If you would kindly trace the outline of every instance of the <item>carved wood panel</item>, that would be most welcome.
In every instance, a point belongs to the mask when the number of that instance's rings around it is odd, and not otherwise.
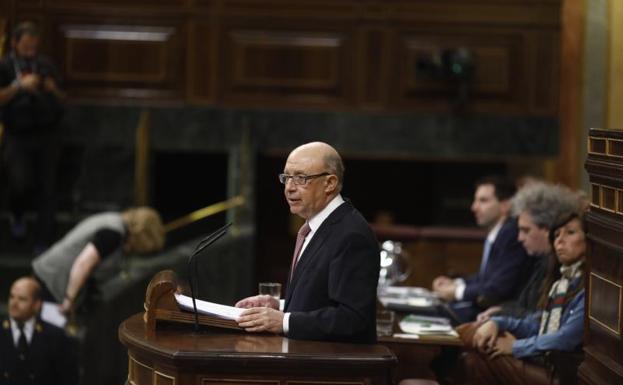
[[[623,383],[623,352],[621,319],[623,315],[623,240],[623,194],[623,160],[617,155],[616,142],[623,140],[623,130],[613,130],[591,129],[589,133],[588,148],[588,157],[586,164],[591,186],[591,205],[587,220],[588,251],[587,258],[590,268],[590,273],[588,283],[586,324],[588,328],[585,334],[584,349],[586,358],[579,369],[580,384],[606,384]]]
[[[453,28],[453,32],[441,33],[434,30],[420,30],[402,29],[396,38],[397,55],[400,61],[394,79],[396,91],[394,95],[400,104],[416,107],[435,105],[446,105],[458,96],[459,81],[445,75],[444,69],[453,70],[456,62],[448,61],[448,67],[443,67],[445,58],[457,49],[467,49],[471,54],[474,64],[472,76],[467,82],[467,97],[470,104],[492,104],[518,110],[525,104],[527,69],[524,62],[526,47],[525,37],[520,33],[471,29],[457,31]]]
[[[289,104],[304,103],[320,104],[338,101],[345,102],[349,93],[347,89],[352,87],[352,78],[346,71],[346,61],[352,59],[349,47],[350,38],[347,34],[338,32],[310,31],[291,29],[286,30],[256,29],[242,29],[232,28],[223,32],[223,78],[221,91],[225,101],[254,101],[264,103],[285,103]]]
[[[67,87],[75,96],[117,94],[129,97],[158,97],[180,95],[183,89],[182,52],[178,26],[151,25],[138,26],[119,24],[63,24],[58,29],[64,74]]]
[[[97,4],[95,5],[114,6],[122,6],[131,7],[135,6],[139,4],[148,5],[153,5],[157,6],[162,5],[181,5],[189,3],[192,0],[132,0],[131,2],[124,0],[45,0],[47,3],[51,3],[67,5],[78,5],[87,6]],[[31,1],[39,1],[43,2],[44,0],[28,0]]]
[[[332,109],[447,111],[452,109],[458,92],[456,86],[446,79],[432,78],[417,68],[421,61],[437,58],[446,49],[465,47],[472,51],[477,65],[467,93],[467,110],[501,113],[556,116],[558,107],[558,89],[560,42],[560,0],[535,0],[526,4],[500,0],[396,1],[323,0],[140,0],[129,2],[122,0],[8,0],[16,11],[16,19],[33,18],[44,23],[44,48],[66,73],[69,96],[153,98],[238,106],[308,107]],[[145,41],[149,29],[160,29],[160,37]],[[137,39],[113,37],[124,29]],[[49,34],[58,34],[53,44],[46,43]]]

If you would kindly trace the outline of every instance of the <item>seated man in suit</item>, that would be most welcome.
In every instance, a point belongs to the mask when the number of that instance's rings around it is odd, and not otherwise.
[[[349,202],[344,200],[340,194],[342,188],[344,167],[341,158],[335,149],[326,143],[314,142],[300,146],[291,152],[279,180],[284,184],[284,193],[291,212],[306,220],[299,232],[289,276],[283,311],[279,310],[279,301],[267,295],[250,297],[239,301],[235,306],[248,308],[238,320],[239,325],[249,332],[265,332],[282,333],[291,338],[299,339],[371,343],[376,341],[375,313],[376,305],[376,290],[379,274],[379,250],[377,240],[365,219]]]
[[[515,297],[523,285],[531,270],[533,261],[529,258],[524,248],[518,240],[518,231],[516,219],[509,216],[512,198],[515,192],[515,187],[511,181],[498,177],[490,177],[479,180],[476,184],[476,191],[471,209],[475,216],[478,225],[487,229],[488,233],[484,246],[483,255],[479,271],[468,277],[453,279],[446,276],[441,276],[434,279],[432,287],[434,292],[446,301],[450,301],[458,322],[467,322],[473,320],[479,312],[502,301]]]
[[[8,306],[9,314],[9,319],[3,321],[0,336],[0,384],[65,385],[74,385],[78,383],[78,369],[75,348],[63,330],[38,319],[37,315],[41,309],[40,286],[34,278],[24,277],[15,281],[11,287]]]
[[[531,276],[526,283],[518,297],[491,307],[478,315],[477,322],[487,321],[493,314],[522,318],[537,310],[537,303],[543,291],[548,289],[543,287],[549,260],[553,252],[550,230],[557,219],[568,216],[574,212],[580,212],[583,201],[576,193],[562,186],[543,183],[534,183],[518,191],[513,200],[512,209],[513,215],[518,217],[519,234],[518,238],[528,253],[536,262]]]

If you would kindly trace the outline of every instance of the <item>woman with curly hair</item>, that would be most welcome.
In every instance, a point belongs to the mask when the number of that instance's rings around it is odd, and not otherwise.
[[[581,346],[583,333],[585,292],[584,287],[584,265],[586,246],[585,232],[583,227],[582,214],[576,213],[562,218],[552,229],[550,237],[556,256],[550,259],[550,266],[538,306],[540,310],[524,318],[516,318],[505,316],[493,317],[479,326],[474,333],[462,333],[461,337],[466,345],[473,348],[463,358],[466,380],[466,384],[549,384],[553,380],[543,364],[543,354],[549,350],[568,351],[575,351]]]

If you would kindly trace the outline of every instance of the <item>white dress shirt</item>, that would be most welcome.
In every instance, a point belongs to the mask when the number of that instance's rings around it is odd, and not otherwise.
[[[23,328],[28,344],[30,344],[32,340],[34,332],[35,322],[35,317],[33,317],[28,320],[24,322],[24,328]],[[20,335],[20,331],[17,323],[14,319],[10,318],[10,321],[13,339],[15,346],[17,347]]]

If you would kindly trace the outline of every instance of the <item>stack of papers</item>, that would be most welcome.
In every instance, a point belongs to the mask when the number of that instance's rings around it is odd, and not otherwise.
[[[429,307],[437,305],[439,301],[435,294],[424,288],[420,287],[391,287],[386,287],[379,291],[378,296],[380,302],[386,307],[391,309],[408,311],[411,310],[416,310],[411,308],[418,308]]]
[[[206,314],[226,319],[235,320],[239,318],[240,314],[246,310],[246,309],[223,305],[201,300],[195,300],[198,314]],[[180,308],[191,311],[191,313],[194,309],[191,297],[180,294],[175,294],[175,298]]]
[[[399,324],[401,330],[406,333],[410,333],[420,335],[430,335],[459,336],[452,327],[448,319],[440,317],[432,317],[413,315],[407,315]]]

